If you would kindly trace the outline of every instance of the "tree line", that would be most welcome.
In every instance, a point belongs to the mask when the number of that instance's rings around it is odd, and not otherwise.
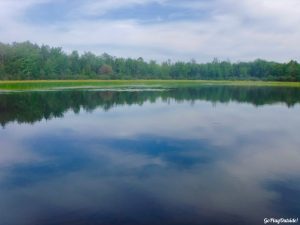
[[[100,55],[96,55],[90,52],[79,54],[76,50],[69,54],[65,53],[60,47],[51,47],[47,45],[38,45],[32,43],[28,42],[5,44],[0,42],[0,80],[24,80],[47,79],[208,79],[221,80],[221,79],[244,80],[263,80],[286,81],[300,81],[300,65],[297,61],[293,60],[287,63],[281,63],[268,61],[260,59],[250,62],[241,62],[233,63],[229,61],[220,61],[216,59],[208,63],[198,63],[194,60],[187,62],[180,61],[176,62],[167,61],[159,63],[153,60],[147,62],[141,57],[136,59],[128,58],[114,57],[106,53]]]

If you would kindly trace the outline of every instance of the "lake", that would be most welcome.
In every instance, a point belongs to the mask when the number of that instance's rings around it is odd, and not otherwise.
[[[249,87],[205,85],[199,87],[165,88],[146,88],[134,87],[115,89],[80,89],[15,92],[0,92],[0,224],[7,225],[124,225],[171,225],[264,224],[264,218],[296,218],[300,216],[300,88],[276,87]]]

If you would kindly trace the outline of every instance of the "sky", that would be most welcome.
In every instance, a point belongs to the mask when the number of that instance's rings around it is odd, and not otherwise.
[[[207,62],[217,58],[221,60],[240,61],[251,61],[258,58],[281,62],[286,62],[292,59],[300,61],[300,0],[295,0],[0,0],[0,42],[8,43],[28,41],[39,44],[45,44],[55,47],[62,47],[64,51],[69,52],[76,49],[81,53],[88,51],[98,54],[107,53],[114,56],[135,58],[142,57],[147,60],[153,59],[159,61],[164,61],[170,59],[174,61],[188,61],[193,59],[199,62]]]

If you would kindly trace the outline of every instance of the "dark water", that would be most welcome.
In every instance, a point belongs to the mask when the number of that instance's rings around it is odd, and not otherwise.
[[[206,87],[163,90],[134,90],[104,91],[90,90],[8,93],[0,93],[0,188],[0,225],[115,225],[119,224],[138,225],[176,225],[259,224],[263,224],[264,218],[296,218],[300,216],[300,89],[290,88],[265,88],[206,86]]]

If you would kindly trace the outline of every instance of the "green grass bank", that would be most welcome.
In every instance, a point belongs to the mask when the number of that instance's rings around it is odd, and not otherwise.
[[[0,90],[4,91],[15,90],[39,90],[71,88],[109,88],[132,87],[160,87],[167,88],[188,86],[211,85],[220,85],[243,86],[270,86],[293,87],[300,87],[300,82],[277,82],[255,81],[222,81],[200,80],[31,80],[33,81],[27,80],[29,81],[0,81]]]

